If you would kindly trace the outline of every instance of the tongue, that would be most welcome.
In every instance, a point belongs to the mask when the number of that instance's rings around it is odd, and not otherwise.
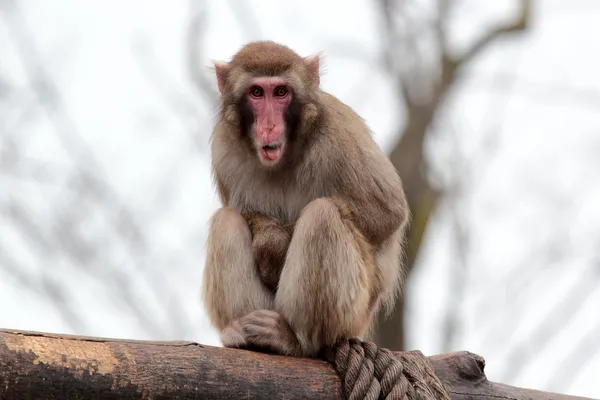
[[[263,157],[268,160],[272,161],[273,160],[277,160],[279,157],[281,152],[281,148],[280,147],[274,148],[263,147],[262,149]]]

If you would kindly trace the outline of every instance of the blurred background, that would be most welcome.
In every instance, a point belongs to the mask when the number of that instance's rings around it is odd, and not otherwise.
[[[364,117],[401,174],[413,214],[407,263],[410,271],[405,294],[392,317],[378,326],[377,343],[395,349],[421,349],[426,355],[465,349],[486,357],[488,378],[502,383],[600,398],[600,46],[600,3],[596,0],[493,1],[428,0],[292,1],[154,1],[0,0],[0,327],[95,336],[164,340],[184,339],[220,346],[217,334],[209,324],[199,299],[208,220],[219,204],[209,171],[210,153],[208,143],[217,110],[216,82],[210,68],[213,60],[228,60],[248,40],[269,39],[285,43],[304,56],[324,51],[322,87],[350,105]]]

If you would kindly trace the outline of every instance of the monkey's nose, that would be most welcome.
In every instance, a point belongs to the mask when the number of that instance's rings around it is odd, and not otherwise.
[[[275,127],[275,124],[271,123],[265,123],[261,128],[261,136],[265,137],[266,139],[271,134]]]

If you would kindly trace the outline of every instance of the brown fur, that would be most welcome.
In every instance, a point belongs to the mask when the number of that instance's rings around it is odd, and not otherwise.
[[[352,109],[318,87],[318,57],[302,58],[286,47],[270,42],[250,43],[234,57],[231,63],[217,66],[218,79],[222,93],[221,113],[212,137],[212,165],[214,177],[224,206],[213,217],[208,242],[208,254],[204,274],[204,301],[211,320],[220,331],[224,345],[231,347],[262,348],[289,355],[314,356],[325,346],[331,346],[342,338],[361,337],[368,331],[374,314],[382,305],[391,305],[403,281],[400,260],[409,212],[399,176],[388,159],[377,146],[364,122]],[[248,140],[242,140],[239,105],[252,77],[263,74],[276,75],[288,81],[293,88],[296,104],[300,111],[298,128],[285,133],[289,143],[279,166],[269,167],[262,166]],[[272,267],[281,257],[279,250],[269,255],[270,246],[283,248],[286,240],[277,239],[267,245],[270,233],[264,235],[260,246],[253,244],[251,229],[243,216],[264,215],[258,224],[266,223],[269,232],[275,232],[278,225],[294,225],[275,294],[268,288],[277,280],[269,277],[266,286],[261,280],[260,263],[264,257]],[[262,247],[257,260],[256,247]],[[256,220],[249,225],[256,231]]]
[[[289,245],[293,232],[293,224],[289,224],[285,225],[274,219],[268,218],[262,214],[253,212],[243,214],[249,226],[252,236],[252,249],[255,263],[261,280],[273,294],[275,294]]]

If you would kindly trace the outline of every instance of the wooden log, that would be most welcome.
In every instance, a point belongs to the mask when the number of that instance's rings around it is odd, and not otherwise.
[[[247,351],[206,346],[191,342],[158,342],[95,338],[11,330],[0,330],[0,399],[228,399],[343,399],[342,388],[337,375],[329,364],[320,360],[293,358]],[[484,373],[484,360],[480,356],[467,352],[456,352],[429,357],[438,375],[454,399],[572,400],[584,398],[525,389],[489,382]]]

